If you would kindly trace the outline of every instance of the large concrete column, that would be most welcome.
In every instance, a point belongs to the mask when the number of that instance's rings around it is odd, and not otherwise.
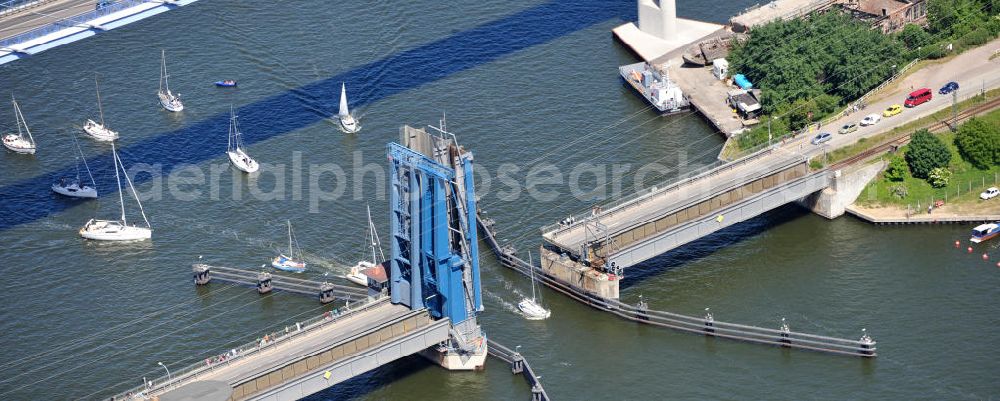
[[[677,23],[676,19],[676,5],[675,0],[659,0],[661,23],[661,38],[669,40],[676,38]]]

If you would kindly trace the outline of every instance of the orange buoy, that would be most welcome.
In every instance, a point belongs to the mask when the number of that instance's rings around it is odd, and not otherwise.
[[[987,260],[989,259],[989,255],[986,253],[985,252],[982,256],[983,260]]]
[[[973,248],[971,246],[967,248],[968,253],[972,253],[973,252]]]
[[[998,262],[997,265],[998,268],[1000,268],[1000,262]]]
[[[955,243],[955,247],[958,248],[960,247],[960,241],[956,240]]]

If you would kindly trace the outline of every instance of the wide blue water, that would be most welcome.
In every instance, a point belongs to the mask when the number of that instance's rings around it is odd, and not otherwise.
[[[387,235],[384,144],[397,138],[400,124],[436,124],[445,112],[448,126],[475,155],[483,196],[480,205],[501,225],[501,236],[526,251],[539,245],[538,227],[630,190],[637,179],[648,184],[712,163],[723,141],[695,114],[658,119],[619,81],[616,66],[635,59],[611,38],[610,29],[634,17],[634,1],[386,2],[335,3],[307,0],[280,3],[214,0],[200,2],[124,28],[0,67],[0,88],[17,96],[41,150],[35,157],[0,154],[0,272],[7,283],[0,297],[0,399],[89,399],[106,397],[164,373],[157,361],[175,369],[324,311],[313,299],[284,294],[261,298],[251,290],[217,285],[199,289],[190,284],[190,264],[200,256],[207,262],[255,269],[286,245],[284,222],[290,219],[312,266],[306,277],[338,274],[364,254],[365,203],[371,203],[380,232]],[[486,251],[482,258],[486,308],[481,321],[492,338],[509,346],[520,345],[555,399],[989,399],[997,393],[998,343],[990,333],[997,325],[998,268],[951,247],[969,227],[872,227],[847,217],[830,222],[791,206],[668,254],[629,273],[622,299],[633,303],[641,295],[656,308],[697,315],[710,306],[717,319],[776,327],[784,316],[795,330],[856,338],[866,327],[879,342],[879,359],[868,361],[713,340],[622,322],[546,290],[542,294],[554,317],[543,322],[527,322],[514,313],[514,304],[530,289],[528,280],[499,266]],[[494,361],[482,373],[450,373],[414,356],[342,384],[310,399],[527,399],[525,382]],[[91,217],[115,218],[119,209],[107,147],[78,134],[85,119],[97,117],[92,77],[100,75],[106,121],[121,134],[122,158],[134,173],[154,230],[154,241],[129,245],[92,243],[80,239],[75,231]],[[77,202],[58,198],[47,189],[54,177],[75,174],[72,135],[78,138],[104,196],[97,201]],[[230,173],[224,153],[229,105],[237,106],[251,154],[265,166],[253,179]],[[678,1],[682,16],[721,23],[750,1]],[[166,49],[172,89],[183,94],[187,110],[175,115],[160,110],[155,99],[160,49]],[[345,82],[364,129],[357,136],[345,136],[328,117],[335,113],[340,82]],[[580,186],[544,183],[554,168],[566,179],[579,176]],[[600,172],[611,178],[617,168],[624,183],[595,188]],[[0,107],[0,128],[15,129],[11,107]],[[210,84],[225,77],[241,81],[238,89],[217,89]],[[140,219],[134,202],[126,200],[130,220]]]

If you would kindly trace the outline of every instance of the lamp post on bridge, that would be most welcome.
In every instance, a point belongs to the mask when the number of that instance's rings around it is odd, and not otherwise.
[[[166,365],[161,362],[158,362],[158,365],[162,367],[166,370],[168,378],[168,381],[172,380],[172,378],[169,370]]]

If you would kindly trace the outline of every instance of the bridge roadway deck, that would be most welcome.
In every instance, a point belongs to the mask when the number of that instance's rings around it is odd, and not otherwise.
[[[30,8],[0,16],[0,39],[11,37],[55,22],[73,16],[96,9],[96,0],[57,0],[46,2]]]
[[[333,346],[338,343],[353,338],[358,334],[383,325],[388,322],[412,313],[410,309],[404,306],[385,303],[369,311],[352,317],[340,323],[328,325],[291,342],[279,345],[252,358],[248,358],[201,376],[198,380],[215,380],[228,382],[234,384],[246,379],[255,377],[272,369],[301,359],[302,357]]]
[[[800,154],[783,149],[768,150],[746,159],[728,164],[691,178],[671,185],[602,211],[597,216],[597,221],[606,227],[606,233],[611,236],[643,224],[695,202],[781,170],[805,160]],[[567,252],[577,254],[592,233],[588,234],[585,222],[578,219],[574,224],[553,229],[543,233],[543,238]]]

